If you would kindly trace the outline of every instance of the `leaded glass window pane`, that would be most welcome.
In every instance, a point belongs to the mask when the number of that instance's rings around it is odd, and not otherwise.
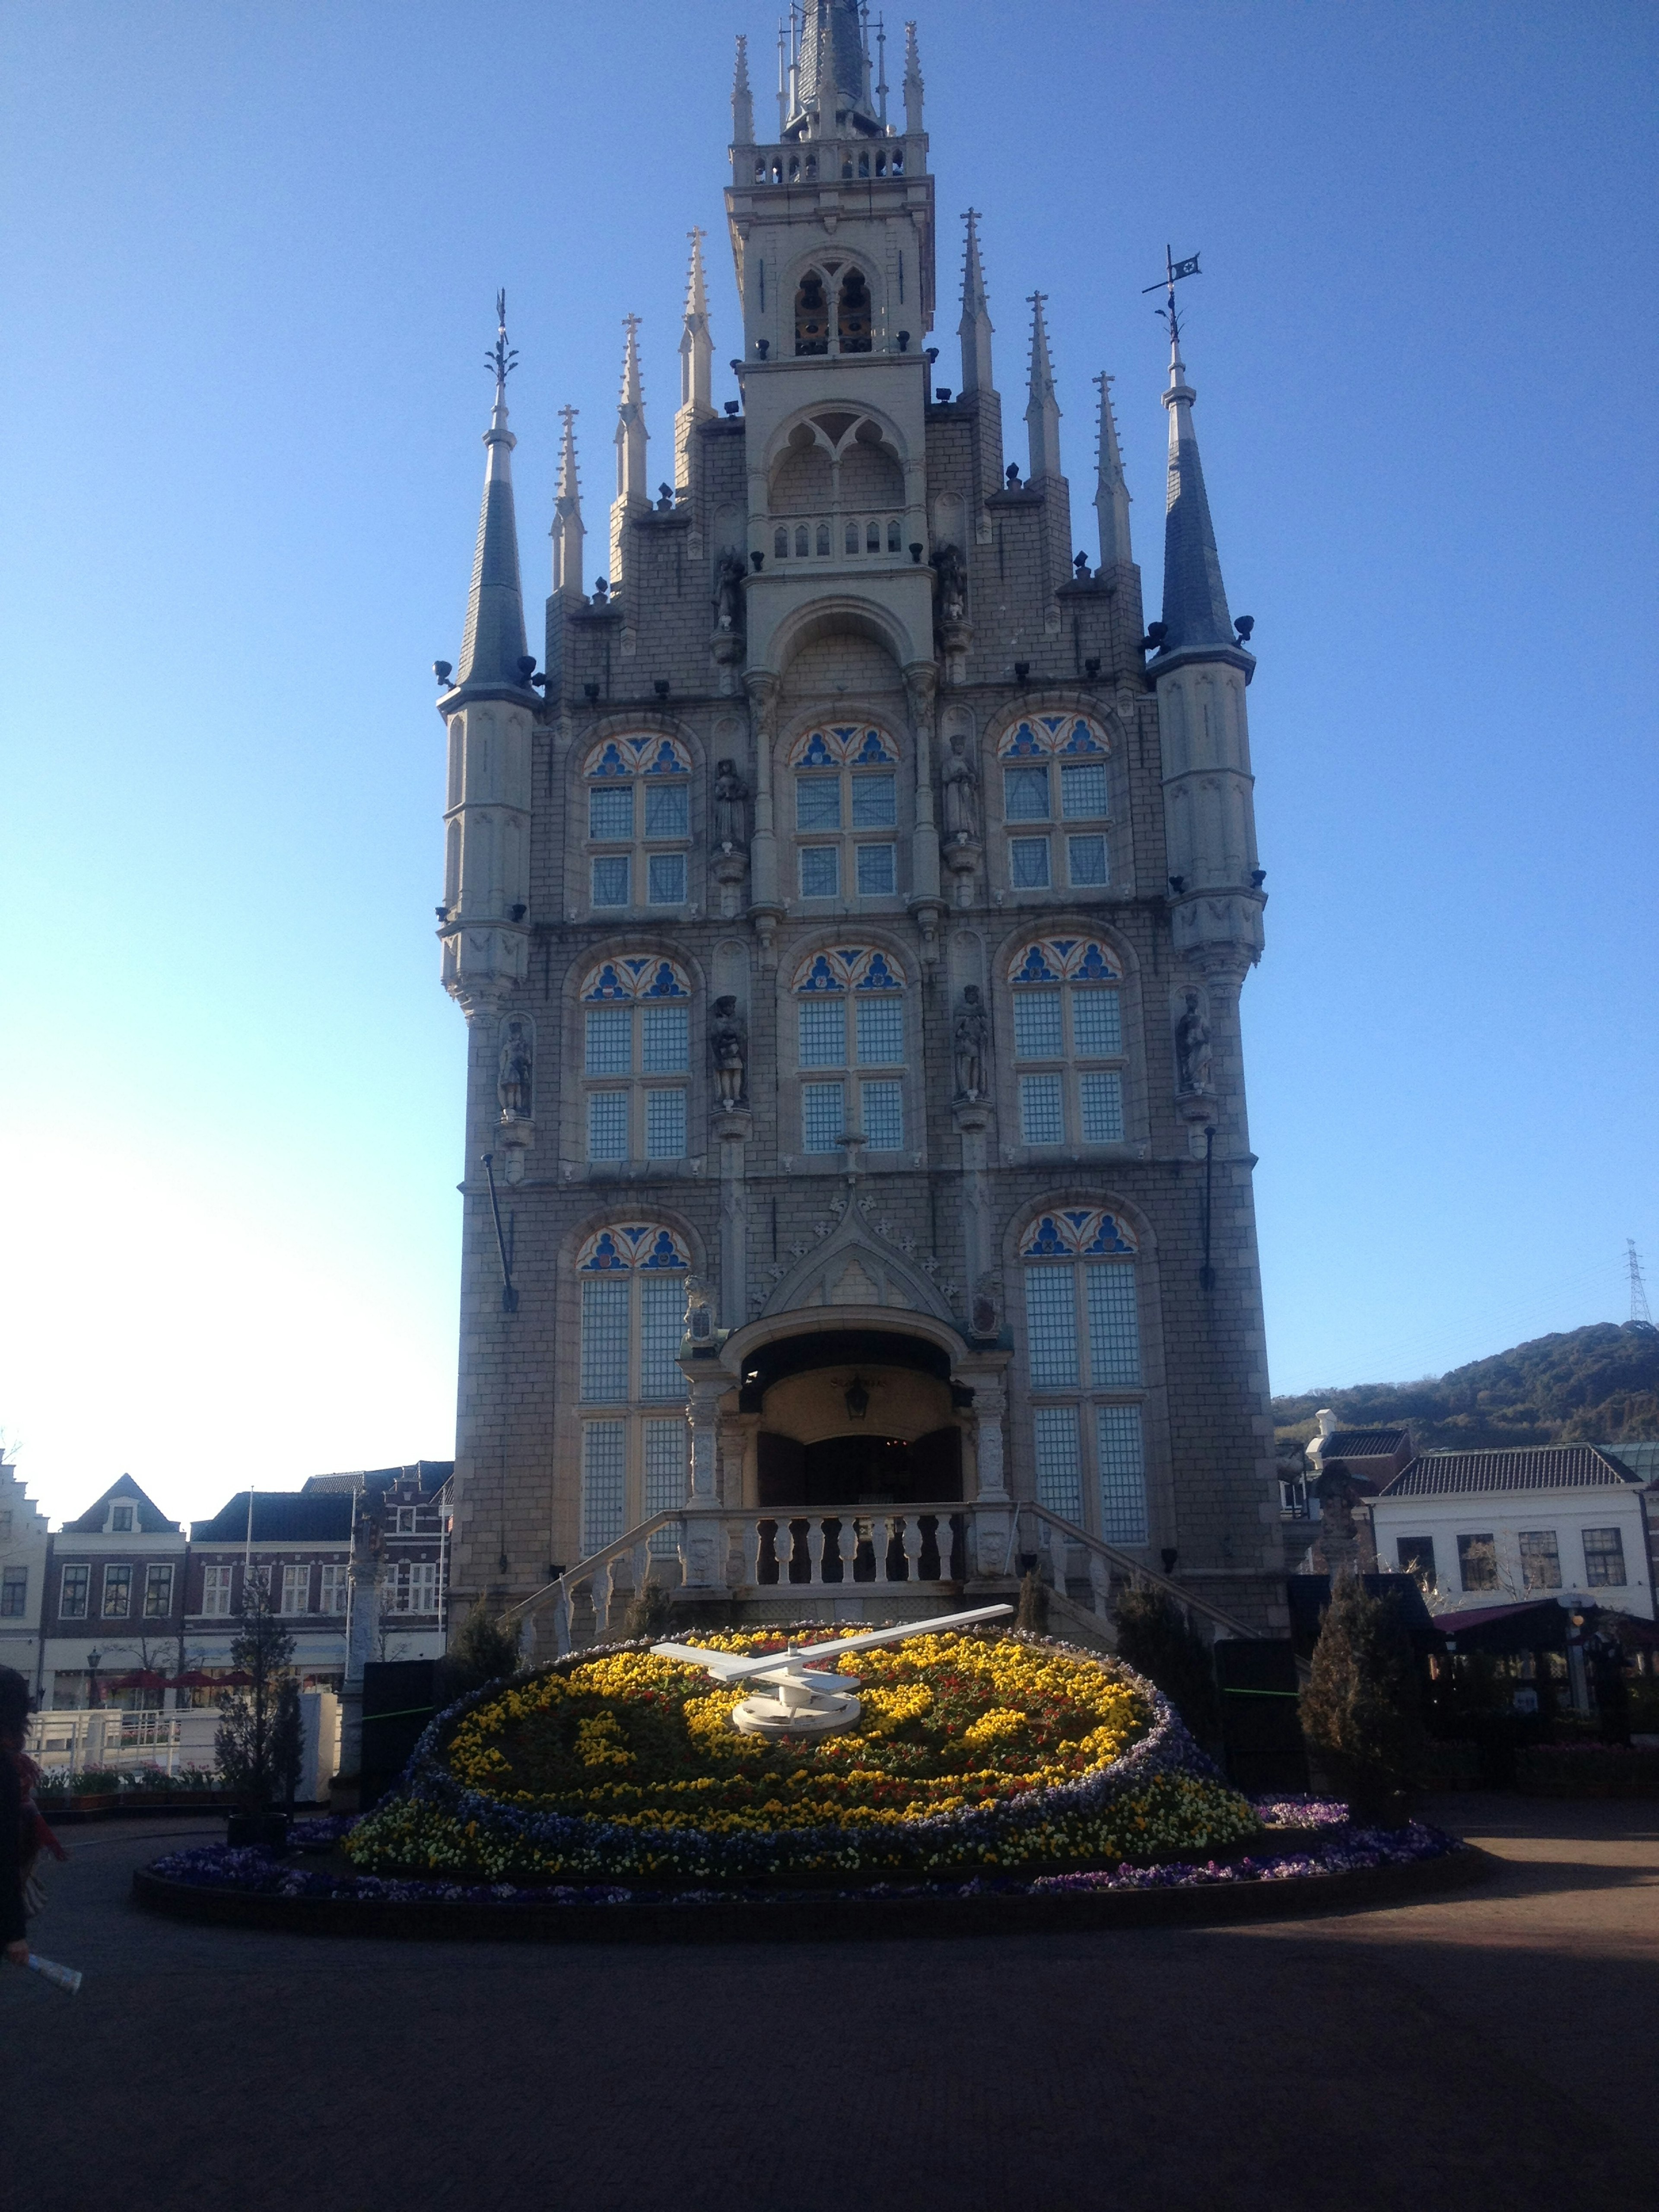
[[[1048,838],[1018,838],[1011,841],[1011,872],[1015,888],[1047,888],[1050,883]]]
[[[797,827],[801,830],[838,830],[842,827],[841,778],[837,776],[804,776],[797,779],[796,790]]]
[[[1583,1537],[1588,1587],[1625,1587],[1626,1577],[1621,1532],[1618,1526],[1584,1529]]]
[[[1034,1413],[1036,1491],[1038,1504],[1076,1524],[1082,1521],[1079,1438],[1076,1407],[1038,1407]]]
[[[802,897],[834,897],[839,895],[839,848],[832,847],[804,848],[800,854],[800,880]]]
[[[586,1009],[585,1019],[585,1073],[590,1076],[623,1075],[632,1073],[632,1009],[624,1006]]]
[[[649,1419],[643,1424],[643,1516],[648,1518],[659,1512],[672,1510],[684,1503],[688,1489],[686,1466],[688,1432],[684,1419],[671,1420]],[[678,1528],[673,1524],[655,1533],[648,1541],[653,1556],[672,1556],[677,1549]]]
[[[1115,988],[1073,988],[1072,994],[1073,1038],[1073,1051],[1079,1057],[1115,1056],[1121,1053],[1122,1046],[1119,993]]]
[[[1049,816],[1048,773],[1047,765],[1004,768],[1005,816],[1009,822],[1046,821]]]
[[[1085,1268],[1089,1326],[1091,1382],[1096,1388],[1136,1384],[1140,1382],[1135,1262],[1125,1260],[1091,1264]]]
[[[803,1085],[803,1148],[808,1153],[829,1152],[839,1149],[844,1125],[844,1086],[841,1082]]]
[[[1025,1292],[1031,1385],[1035,1389],[1053,1389],[1076,1385],[1079,1380],[1078,1333],[1072,1267],[1034,1266],[1025,1269]]]
[[[1521,1531],[1518,1540],[1524,1588],[1529,1590],[1560,1589],[1562,1583],[1558,1535],[1555,1531]]]
[[[629,859],[625,856],[595,859],[592,865],[592,902],[595,908],[627,907],[629,897]]]
[[[1074,836],[1067,839],[1069,882],[1074,886],[1084,887],[1104,885],[1109,879],[1106,838],[1100,836]]]
[[[803,1067],[842,1066],[846,1060],[846,1019],[844,1001],[838,996],[831,999],[804,1001],[798,1007],[799,1064]]]
[[[632,785],[625,785],[620,788],[589,790],[589,836],[596,840],[631,841],[634,825],[634,795]]]
[[[891,845],[860,846],[856,850],[858,890],[860,896],[890,895],[896,889],[895,849]]]
[[[1085,1074],[1079,1079],[1083,1140],[1087,1143],[1121,1143],[1124,1135],[1121,1076],[1115,1071]]]
[[[623,1091],[597,1091],[588,1094],[588,1157],[591,1161],[623,1160],[628,1157],[629,1093]]]
[[[623,1277],[584,1279],[582,1289],[580,1368],[582,1400],[591,1402],[625,1402],[629,1395],[629,1282]]]
[[[1137,1406],[1109,1406],[1097,1408],[1103,1538],[1109,1543],[1133,1547],[1146,1544],[1148,1533],[1141,1409]]]
[[[1057,1145],[1063,1140],[1063,1119],[1061,1079],[1058,1074],[1022,1077],[1019,1084],[1022,1141],[1028,1145]]]
[[[1016,1055],[1028,1058],[1060,1058],[1062,1052],[1060,993],[1057,990],[1047,991],[1019,990],[1013,994]]]
[[[654,1089],[647,1091],[647,1157],[653,1159],[684,1158],[686,1152],[687,1115],[685,1091],[678,1089],[661,1090]]]
[[[1495,1589],[1498,1585],[1495,1544],[1492,1532],[1477,1534],[1462,1534],[1456,1538],[1462,1585],[1465,1591]]]
[[[877,1151],[902,1151],[903,1141],[902,1085],[896,1081],[866,1081],[860,1085],[860,1103],[864,1132],[868,1148]]]
[[[648,903],[659,905],[683,904],[686,897],[687,866],[684,854],[651,854],[648,859]]]
[[[890,828],[896,824],[896,776],[891,773],[860,773],[852,777],[852,825],[854,830]]]
[[[1060,767],[1062,817],[1070,819],[1099,817],[1108,812],[1107,769],[1103,761]]]
[[[645,835],[647,839],[665,839],[688,836],[690,792],[684,783],[674,785],[655,785],[647,783],[645,793]]]
[[[625,1425],[618,1420],[583,1424],[581,1547],[583,1557],[589,1557],[621,1538],[625,1526]]]
[[[641,1398],[646,1401],[679,1401],[687,1395],[687,1381],[677,1361],[684,1331],[685,1294],[684,1276],[677,1274],[665,1277],[645,1277],[639,1279],[641,1327]]]
[[[861,1065],[902,1065],[904,1059],[903,1006],[896,995],[891,998],[857,1000],[855,1012],[857,1059]]]
[[[672,1006],[648,1006],[641,1008],[641,1068],[648,1074],[686,1073],[689,1063],[689,1009],[683,1005]]]

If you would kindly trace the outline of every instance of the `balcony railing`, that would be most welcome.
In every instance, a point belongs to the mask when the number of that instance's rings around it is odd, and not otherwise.
[[[1097,1619],[1106,1634],[1119,1593],[1130,1587],[1160,1588],[1194,1629],[1207,1637],[1249,1637],[1256,1632],[1236,1617],[1127,1553],[1039,1505],[1009,1502],[978,1505],[952,1502],[826,1512],[822,1509],[731,1510],[707,1505],[653,1515],[507,1612],[506,1626],[530,1628],[534,1646],[547,1641],[560,1654],[620,1631],[629,1601],[653,1578],[668,1589],[691,1584],[689,1562],[713,1563],[716,1587],[734,1597],[764,1601],[787,1589],[805,1605],[825,1595],[941,1596],[969,1584],[1006,1588],[1018,1578],[1021,1558],[1038,1557],[1057,1593]]]
[[[905,562],[911,559],[909,546],[924,539],[925,533],[912,526],[906,514],[888,509],[872,513],[837,513],[802,517],[768,518],[763,550],[773,564],[853,562],[865,568],[872,562]]]

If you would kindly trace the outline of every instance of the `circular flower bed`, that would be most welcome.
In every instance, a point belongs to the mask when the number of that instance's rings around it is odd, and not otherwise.
[[[849,1656],[844,1666],[861,1679],[862,1718],[855,1730],[797,1745],[770,1743],[733,1729],[729,1714],[750,1685],[720,1686],[702,1670],[629,1646],[574,1655],[529,1678],[492,1686],[441,1716],[422,1736],[401,1789],[355,1826],[343,1847],[360,1873],[482,1881],[748,1882],[1110,1864],[1229,1847],[1260,1832],[1256,1813],[1218,1777],[1158,1691],[1115,1661],[1016,1632],[926,1635]],[[713,1648],[752,1655],[783,1648],[782,1632],[702,1638]]]

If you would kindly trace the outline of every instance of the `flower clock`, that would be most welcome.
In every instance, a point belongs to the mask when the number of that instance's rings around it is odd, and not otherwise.
[[[757,1685],[752,1669],[722,1681],[731,1661],[786,1653],[795,1629],[696,1637],[690,1645],[726,1668],[631,1646],[586,1651],[463,1700],[428,1729],[398,1790],[354,1828],[344,1847],[361,1872],[493,1881],[739,1884],[1095,1867],[1219,1849],[1256,1833],[1261,1822],[1246,1801],[1221,1781],[1158,1690],[1115,1660],[1015,1632],[940,1630],[872,1650],[866,1637],[844,1660],[812,1659],[858,1681],[856,1724],[811,1738],[742,1731],[732,1715]]]

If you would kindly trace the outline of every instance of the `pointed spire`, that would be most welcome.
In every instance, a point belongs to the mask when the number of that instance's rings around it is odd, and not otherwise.
[[[560,410],[563,427],[554,507],[555,518],[552,529],[554,592],[567,591],[579,597],[585,595],[584,555],[585,528],[581,516],[574,423],[578,410],[568,404]]]
[[[679,347],[682,366],[681,408],[691,410],[697,420],[712,416],[712,346],[702,245],[705,232],[698,227],[688,234],[691,246],[683,331]]]
[[[1178,323],[1171,331],[1170,382],[1162,399],[1170,413],[1163,614],[1164,634],[1158,659],[1176,652],[1219,647],[1238,652],[1230,617],[1191,412],[1195,392],[1187,383]]]
[[[1061,475],[1059,428],[1060,416],[1055,396],[1047,331],[1042,310],[1047,295],[1036,292],[1028,297],[1034,309],[1028,403],[1025,412],[1030,448],[1029,479],[1034,483]]]
[[[1123,471],[1110,389],[1114,378],[1103,372],[1095,380],[1101,394],[1097,492],[1095,499],[1098,520],[1101,568],[1133,563],[1129,512],[1130,498]]]
[[[637,337],[640,318],[631,313],[623,319],[626,334],[623,368],[615,440],[617,458],[617,498],[619,504],[649,505],[646,453],[647,434],[645,424],[642,387]]]
[[[747,147],[754,143],[753,101],[749,74],[746,36],[738,34],[732,103],[732,139],[735,145]]]
[[[497,343],[485,362],[495,372],[495,389],[489,429],[483,435],[487,451],[486,473],[463,643],[455,687],[507,685],[525,689],[524,674],[518,663],[526,656],[526,639],[510,459],[516,440],[507,427],[505,383],[518,358],[507,342],[504,291],[497,297]]]
[[[905,112],[906,135],[920,135],[923,130],[923,82],[921,67],[915,21],[912,20],[906,22],[906,44],[903,95]]]
[[[963,290],[963,313],[959,327],[962,356],[962,390],[965,392],[994,389],[991,341],[994,329],[989,315],[977,234],[978,211],[970,208],[965,215],[967,231]]]
[[[860,0],[804,0],[799,16],[799,44],[789,71],[789,112],[784,129],[786,136],[836,136],[838,118],[862,117],[867,125],[875,122],[864,9]]]

